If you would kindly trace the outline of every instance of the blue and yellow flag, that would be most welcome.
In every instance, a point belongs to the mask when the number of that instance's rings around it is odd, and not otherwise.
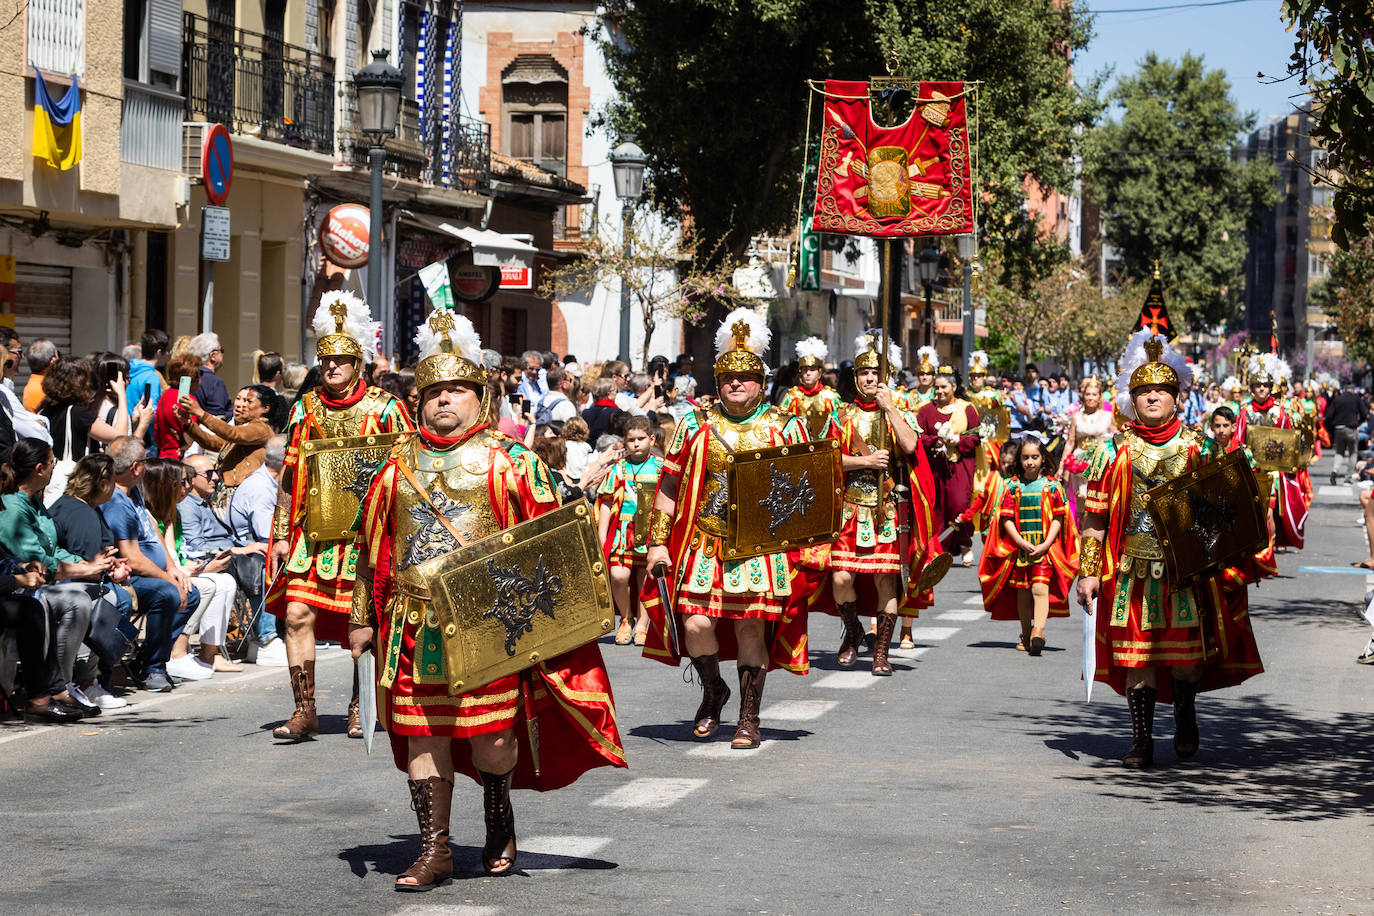
[[[41,73],[35,71],[34,100],[33,156],[44,161],[51,167],[62,170],[70,169],[82,159],[81,133],[81,110],[80,93],[75,76],[65,96],[57,103],[52,99]]]

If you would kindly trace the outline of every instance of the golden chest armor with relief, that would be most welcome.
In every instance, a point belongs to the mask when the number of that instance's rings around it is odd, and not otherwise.
[[[843,417],[851,427],[854,437],[860,437],[873,450],[891,450],[890,425],[883,410],[866,410],[854,405],[845,405]],[[845,501],[854,505],[873,507],[878,505],[883,472],[871,469],[847,471]],[[857,455],[859,451],[855,449],[851,452]]]
[[[342,409],[329,408],[320,399],[317,392],[310,392],[307,396],[306,412],[313,422],[310,439],[326,439],[352,437],[364,434],[363,428],[367,416],[371,414],[379,420],[387,407],[390,396],[381,390],[369,387],[357,403]]]
[[[793,389],[793,398],[803,422],[812,438],[816,438],[823,433],[833,411],[836,396],[833,390],[825,387],[813,395],[804,394],[799,386]]]
[[[1146,492],[1183,474],[1189,469],[1193,447],[1201,445],[1201,435],[1185,427],[1182,433],[1163,446],[1152,445],[1128,429],[1120,434],[1128,451],[1131,465],[1131,496],[1129,516],[1123,540],[1123,558],[1158,561],[1162,564],[1164,553],[1143,497]]]
[[[1259,412],[1248,405],[1246,409],[1246,421],[1248,426],[1278,426],[1280,406],[1276,403],[1267,410]]]
[[[491,505],[488,478],[492,457],[491,440],[487,434],[480,434],[452,451],[432,452],[422,447],[417,437],[405,446],[399,458],[411,471],[426,493],[418,493],[404,474],[398,475],[394,509],[394,578],[399,589],[420,599],[428,597],[428,584],[419,574],[420,564],[455,550],[460,546],[439,517],[440,512],[469,543],[497,532],[501,527]]]
[[[773,434],[783,429],[788,418],[773,406],[765,410],[752,420],[737,422],[722,415],[717,406],[707,415],[701,416],[710,426],[706,459],[707,477],[697,509],[696,526],[715,537],[726,537],[728,532],[727,522],[730,499],[728,466],[730,453],[743,450],[770,447],[774,444]]]

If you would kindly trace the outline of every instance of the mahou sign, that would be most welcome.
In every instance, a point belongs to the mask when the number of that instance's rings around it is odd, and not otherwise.
[[[345,268],[358,268],[367,264],[369,251],[369,232],[370,216],[368,208],[358,204],[342,204],[330,210],[321,228],[320,237],[322,250],[329,261],[337,266]]]

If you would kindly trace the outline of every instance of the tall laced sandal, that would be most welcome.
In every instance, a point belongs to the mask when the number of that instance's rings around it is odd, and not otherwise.
[[[702,687],[702,699],[694,718],[693,734],[698,738],[707,738],[714,734],[719,725],[722,712],[731,695],[730,689],[720,674],[718,654],[691,657],[691,661]]]
[[[873,651],[872,676],[892,676],[893,670],[888,660],[889,647],[896,625],[897,615],[893,614],[879,614],[876,634],[877,640]]]
[[[1127,688],[1126,695],[1132,721],[1132,731],[1133,743],[1122,761],[1123,766],[1130,768],[1150,768],[1153,764],[1153,722],[1157,693],[1154,687]]]
[[[1200,739],[1195,703],[1198,688],[1196,683],[1173,679],[1175,731],[1173,742],[1176,754],[1179,758],[1186,759],[1192,758],[1198,751]]]
[[[273,730],[273,737],[280,739],[295,742],[311,739],[318,735],[318,722],[315,700],[315,660],[306,661],[300,666],[292,666],[289,670],[296,708],[292,716],[281,726]]]
[[[837,605],[837,610],[842,622],[843,628],[842,638],[836,660],[839,667],[851,667],[856,663],[859,647],[863,641],[864,634],[857,612],[857,606],[855,602],[845,602]]]
[[[438,776],[417,780],[408,780],[412,808],[416,813],[421,839],[421,855],[397,880],[393,888],[398,892],[425,892],[450,883],[453,871],[452,855],[449,845],[449,828],[453,783]],[[415,883],[404,883],[405,878],[411,878]]]
[[[482,863],[486,874],[494,876],[504,876],[514,871],[518,855],[516,846],[514,814],[510,801],[510,786],[514,770],[502,775],[480,772],[484,793],[484,808],[486,836],[482,852]]]
[[[741,708],[735,735],[731,743],[732,749],[755,749],[761,745],[760,716],[761,699],[767,672],[762,666],[739,666],[738,671],[741,693]]]

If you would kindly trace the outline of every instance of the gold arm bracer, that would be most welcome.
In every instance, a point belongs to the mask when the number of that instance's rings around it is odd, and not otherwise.
[[[1100,576],[1101,568],[1101,561],[1102,541],[1087,535],[1080,538],[1079,551],[1080,564],[1079,573],[1080,578],[1096,578]]]
[[[651,511],[650,521],[649,546],[667,546],[671,533],[672,521],[669,514],[657,508]]]

